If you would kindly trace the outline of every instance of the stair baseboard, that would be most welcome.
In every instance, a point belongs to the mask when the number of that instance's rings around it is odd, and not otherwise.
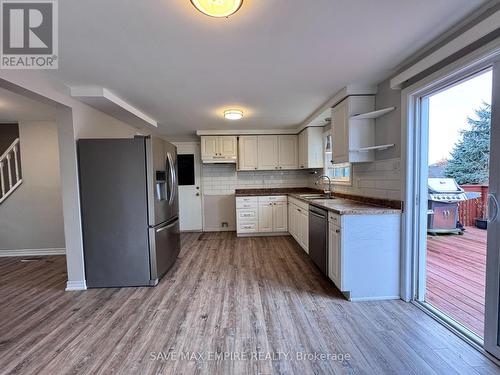
[[[66,253],[65,248],[43,248],[39,249],[16,249],[0,250],[0,257],[25,257],[37,256],[60,255],[65,255]]]

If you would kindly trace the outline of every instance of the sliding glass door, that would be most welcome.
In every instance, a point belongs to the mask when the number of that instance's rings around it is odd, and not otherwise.
[[[500,199],[500,61],[496,61],[493,67],[492,103],[491,120],[491,135],[490,168],[488,205],[488,230],[486,276],[485,328],[484,343],[485,349],[493,355],[500,358],[500,273],[500,216],[498,200]]]
[[[409,191],[414,192],[408,201],[414,200],[415,204],[409,211],[412,229],[411,237],[414,247],[413,299],[448,326],[500,359],[500,115],[500,52],[490,56],[424,82],[409,91],[409,123],[415,124],[413,128],[409,128],[407,157],[411,162],[408,167],[411,172]]]

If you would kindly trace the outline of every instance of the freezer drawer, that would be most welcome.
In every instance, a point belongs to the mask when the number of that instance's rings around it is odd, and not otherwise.
[[[175,220],[161,226],[150,228],[151,246],[151,274],[152,284],[157,283],[158,279],[162,277],[172,266],[175,262],[180,251],[180,237],[179,220],[175,218]]]

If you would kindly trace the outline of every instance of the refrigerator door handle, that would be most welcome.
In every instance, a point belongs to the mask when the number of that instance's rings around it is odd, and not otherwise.
[[[172,205],[175,197],[175,173],[173,161],[170,152],[167,152],[167,157],[169,165],[170,179],[171,188],[170,189],[170,195],[169,204]]]
[[[158,233],[171,228],[175,226],[177,223],[177,221],[174,221],[174,222],[170,224],[165,226],[158,229],[156,229],[156,233]]]

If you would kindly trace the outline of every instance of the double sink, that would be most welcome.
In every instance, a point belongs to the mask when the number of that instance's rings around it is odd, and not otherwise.
[[[329,195],[322,194],[300,194],[299,197],[308,200],[318,200],[316,199],[332,200],[336,198],[332,197],[327,196]]]

